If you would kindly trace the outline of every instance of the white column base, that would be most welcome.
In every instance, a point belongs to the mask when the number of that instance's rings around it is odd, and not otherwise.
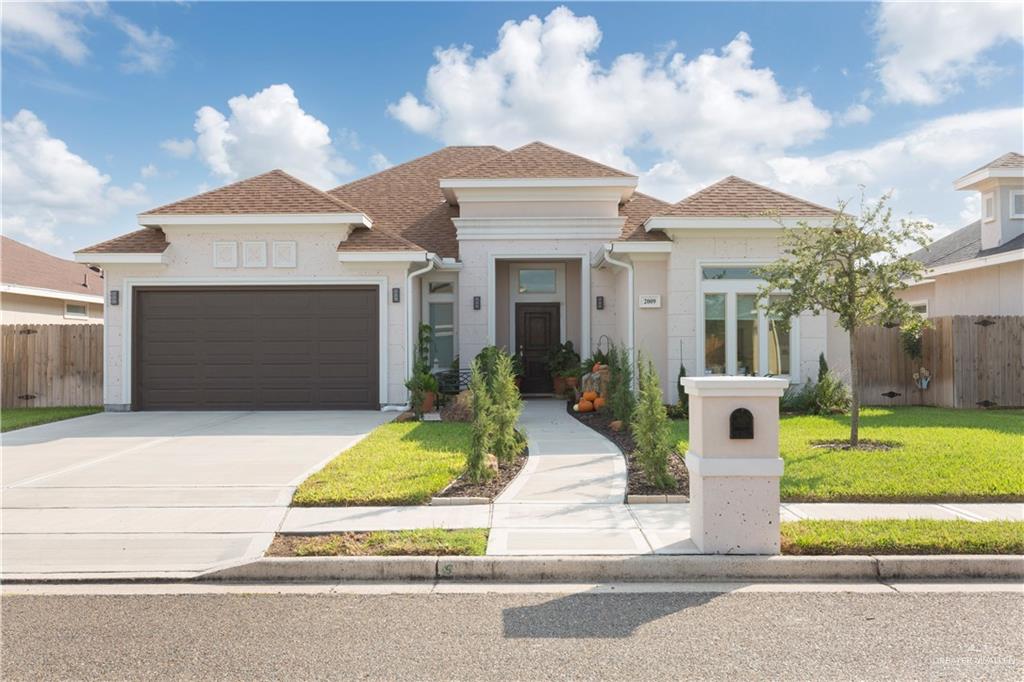
[[[705,458],[688,451],[685,458],[690,477],[690,520],[691,538],[701,552],[707,554],[778,554],[780,549],[779,520],[780,491],[779,484],[783,469],[783,461],[779,457],[735,458]]]

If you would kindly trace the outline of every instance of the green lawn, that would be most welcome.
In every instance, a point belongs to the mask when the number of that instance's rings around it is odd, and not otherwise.
[[[278,536],[267,553],[272,556],[358,556],[465,555],[480,556],[485,554],[489,530],[484,528],[451,530],[433,528],[420,530],[357,532],[306,537],[294,536]]]
[[[1024,522],[1014,521],[975,522],[962,520],[917,520],[870,520],[860,521],[810,520],[781,523],[782,554],[810,555],[876,554],[1024,554]]]
[[[842,451],[812,447],[811,441],[849,438],[849,417],[783,416],[781,425],[780,448],[786,466],[780,489],[784,501],[1024,501],[1024,410],[959,410],[923,407],[896,408],[865,408],[861,414],[861,439],[898,442],[900,446],[888,451]],[[680,451],[685,453],[689,426],[684,420],[672,422]]]
[[[465,423],[417,422],[383,424],[354,447],[342,453],[300,485],[294,494],[292,505],[301,506],[413,505],[426,503],[465,470],[467,453],[470,445],[470,425]]]
[[[96,413],[102,411],[102,406],[80,406],[76,407],[50,407],[28,408],[7,408],[0,411],[0,431],[4,432]]]

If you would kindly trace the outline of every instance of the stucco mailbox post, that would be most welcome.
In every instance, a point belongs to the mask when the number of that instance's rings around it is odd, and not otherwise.
[[[692,540],[701,552],[708,554],[777,554],[779,550],[779,526],[780,480],[783,470],[783,461],[779,455],[779,398],[789,385],[786,379],[755,377],[692,377],[679,380],[689,395],[690,423],[689,448],[685,456],[690,479],[690,520]]]

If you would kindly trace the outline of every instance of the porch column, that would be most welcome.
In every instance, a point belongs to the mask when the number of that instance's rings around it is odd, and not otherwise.
[[[779,527],[780,481],[784,463],[779,454],[779,399],[788,386],[788,380],[774,378],[717,376],[684,378],[679,381],[689,395],[690,417],[689,448],[685,457],[690,479],[690,520],[691,538],[701,552],[707,554],[778,554],[780,545]]]

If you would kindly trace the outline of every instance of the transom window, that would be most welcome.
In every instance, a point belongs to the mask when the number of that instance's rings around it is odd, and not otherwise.
[[[456,283],[452,278],[446,280],[428,280],[423,291],[423,304],[424,321],[432,327],[432,338],[429,359],[432,371],[448,370],[453,364],[457,351],[456,299],[455,295]]]
[[[80,319],[88,318],[88,307],[86,304],[66,302],[65,305],[65,318]]]
[[[518,289],[519,293],[556,293],[557,289],[557,274],[555,269],[551,268],[520,268],[518,275]]]
[[[769,315],[759,306],[756,291],[761,282],[752,276],[752,267],[702,267],[701,297],[702,349],[701,356],[702,370],[705,375],[789,376],[793,382],[798,380],[798,362],[796,355],[798,337],[796,320],[785,320]],[[783,298],[785,293],[771,295],[772,300]]]

